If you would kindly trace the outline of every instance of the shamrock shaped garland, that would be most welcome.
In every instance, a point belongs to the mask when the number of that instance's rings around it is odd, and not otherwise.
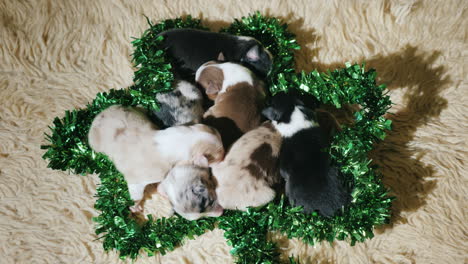
[[[148,221],[142,225],[137,224],[136,220],[130,217],[128,207],[132,205],[124,178],[105,155],[92,151],[87,143],[87,134],[93,119],[101,111],[114,104],[129,106],[141,105],[149,109],[157,109],[156,93],[170,90],[174,78],[171,69],[171,60],[161,47],[162,37],[156,37],[160,32],[174,28],[195,28],[205,30],[200,21],[190,17],[166,20],[154,25],[149,21],[150,28],[145,31],[142,37],[131,42],[134,46],[133,61],[138,68],[134,76],[134,85],[126,89],[112,89],[108,92],[98,93],[95,99],[83,109],[66,111],[64,118],[54,118],[51,134],[46,134],[46,138],[51,144],[40,147],[47,150],[43,157],[49,161],[49,168],[65,171],[69,170],[77,174],[99,173],[101,184],[98,188],[95,208],[101,211],[100,215],[93,219],[97,224],[96,232],[103,241],[104,250],[117,249],[122,257],[136,259],[141,249],[152,255],[158,252],[164,254],[178,246],[187,238],[191,239],[213,229],[216,223],[222,229],[237,263],[280,263],[279,252],[275,244],[267,239],[267,231],[279,231],[291,238],[296,237],[307,243],[312,244],[325,240],[349,240],[352,245],[373,237],[373,227],[388,222],[392,198],[387,195],[388,191],[381,182],[381,176],[370,163],[367,154],[376,142],[385,138],[385,131],[391,128],[391,122],[383,117],[391,105],[390,97],[383,94],[385,86],[376,84],[376,73],[373,69],[365,71],[364,66],[347,64],[343,68],[325,73],[295,73],[293,51],[300,48],[285,24],[274,18],[267,18],[257,13],[233,22],[221,31],[232,34],[251,36],[259,40],[274,56],[273,69],[266,82],[272,93],[294,89],[314,95],[320,102],[340,108],[344,104],[359,104],[362,109],[354,113],[355,121],[352,126],[344,126],[342,132],[336,135],[329,150],[333,160],[342,165],[343,180],[352,190],[352,203],[333,218],[325,218],[315,213],[303,214],[300,208],[291,207],[283,196],[260,208],[252,208],[245,212],[229,211],[219,218],[208,218],[192,221],[176,216],[168,218],[154,219],[150,216]],[[297,263],[291,257],[290,263]]]

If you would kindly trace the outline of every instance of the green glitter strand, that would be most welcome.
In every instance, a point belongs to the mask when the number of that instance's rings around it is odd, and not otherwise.
[[[208,230],[213,230],[216,219],[212,218],[202,219],[198,221],[189,221],[180,217],[163,218],[155,220],[149,215],[149,220],[140,227],[133,218],[129,217],[129,206],[133,205],[133,201],[130,199],[126,183],[122,175],[114,168],[109,160],[105,160],[110,169],[100,174],[101,184],[97,190],[97,197],[100,198],[96,201],[95,208],[101,211],[101,215],[92,219],[97,223],[96,235],[104,234],[104,238],[103,245],[105,250],[117,249],[123,259],[127,256],[133,259],[137,257],[141,248],[150,255],[159,252],[164,255],[167,251],[171,251],[182,243],[185,238],[193,239],[197,236],[204,234]]]
[[[87,134],[94,117],[110,105],[119,104],[127,106],[141,105],[149,109],[157,109],[156,94],[170,89],[173,79],[170,61],[161,47],[162,39],[156,36],[161,32],[173,28],[192,28],[205,29],[198,20],[190,17],[166,20],[154,25],[149,22],[150,28],[143,33],[142,37],[131,42],[135,48],[133,61],[137,67],[134,78],[135,85],[128,88],[101,93],[85,108],[80,110],[66,111],[64,117],[54,119],[50,134],[45,137],[51,144],[40,147],[47,150],[42,157],[49,161],[48,167],[80,174],[98,173],[102,184],[98,187],[95,208],[101,211],[100,215],[93,219],[97,225],[96,233],[103,239],[103,245],[106,250],[118,249],[121,257],[136,258],[142,250],[150,256],[158,252],[164,254],[182,244],[186,238],[191,239],[213,229],[216,223],[222,229],[237,263],[280,263],[278,248],[274,243],[267,240],[267,232],[275,230],[284,233],[290,238],[296,237],[311,245],[321,241],[348,240],[353,244],[373,237],[373,227],[388,222],[392,198],[387,196],[388,191],[382,184],[380,175],[367,156],[374,143],[384,139],[387,130],[391,128],[391,123],[383,117],[391,105],[389,97],[384,94],[385,86],[375,84],[376,73],[373,69],[366,71],[364,66],[347,64],[344,68],[325,73],[312,72],[295,74],[293,51],[299,48],[292,33],[288,32],[286,24],[282,24],[277,18],[267,18],[257,13],[238,20],[222,31],[234,34],[252,36],[262,42],[274,55],[274,68],[268,78],[271,93],[293,89],[314,95],[320,102],[340,108],[344,104],[359,104],[363,108],[355,113],[355,123],[351,126],[345,126],[340,134],[335,135],[329,151],[334,162],[341,165],[344,176],[343,181],[349,188],[353,188],[352,203],[332,218],[325,218],[315,213],[307,215],[289,205],[284,196],[260,208],[251,208],[247,212],[227,211],[221,217],[189,221],[179,217],[152,219],[140,226],[131,216],[128,207],[132,204],[124,178],[105,155],[92,151],[87,144]],[[291,257],[289,263],[299,263]]]
[[[191,16],[187,16],[185,19],[179,18],[166,20],[154,25],[153,25],[148,18],[147,21],[150,26],[143,34],[141,38],[131,41],[135,50],[133,54],[133,62],[138,69],[134,72],[134,82],[141,90],[141,96],[150,95],[149,99],[153,101],[155,96],[151,97],[155,92],[166,91],[171,89],[172,82],[174,78],[172,72],[169,70],[173,67],[168,62],[172,60],[166,54],[163,49],[160,48],[163,37],[157,35],[160,33],[167,30],[177,28],[191,28],[203,30],[208,30],[201,25],[201,20],[192,18]]]
[[[227,211],[219,219],[219,227],[225,231],[224,235],[229,245],[233,247],[231,254],[236,257],[236,263],[248,264],[251,263],[279,263],[279,253],[275,243],[267,241],[267,236],[269,219],[269,215],[262,210],[261,209],[249,208],[247,212],[235,211]]]

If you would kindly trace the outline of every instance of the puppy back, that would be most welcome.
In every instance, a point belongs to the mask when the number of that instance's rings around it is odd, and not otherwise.
[[[264,96],[258,93],[250,84],[242,82],[228,88],[227,92],[218,95],[213,106],[204,114],[204,119],[223,118],[231,120],[243,134],[244,133],[259,126],[261,118],[260,113],[264,103]],[[217,127],[221,125],[214,125],[219,131],[223,127]]]
[[[109,151],[109,146],[117,141],[122,136],[128,133],[138,133],[142,135],[150,133],[158,129],[149,119],[146,115],[144,109],[135,107],[125,107],[118,105],[113,105],[99,113],[92,122],[88,136],[88,144],[96,151],[105,153]]]
[[[223,207],[233,209],[244,209],[248,206],[260,206],[272,200],[275,195],[274,187],[280,180],[278,169],[278,158],[282,137],[268,121],[261,126],[247,133],[234,143],[222,163],[213,167],[213,174],[218,180],[218,187],[217,192],[220,203]]]
[[[271,124],[271,122],[266,122],[259,127],[249,132],[240,138],[232,147],[226,158],[228,160],[237,160],[250,175],[259,181],[265,181],[269,186],[273,186],[279,182],[278,171],[278,158],[282,140],[281,136]]]

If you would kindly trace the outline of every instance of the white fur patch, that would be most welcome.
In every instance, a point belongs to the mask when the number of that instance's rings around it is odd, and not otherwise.
[[[234,85],[241,82],[246,82],[253,86],[254,81],[253,74],[249,69],[241,65],[234,63],[226,62],[226,63],[203,65],[199,67],[197,71],[194,79],[198,82],[199,77],[202,71],[207,67],[217,67],[223,71],[224,79],[222,87],[218,94],[226,92],[227,87]]]
[[[153,138],[154,141],[157,145],[158,151],[162,153],[171,159],[180,160],[190,160],[190,154],[187,150],[192,148],[193,145],[199,142],[205,142],[208,144],[212,144],[216,145],[220,143],[219,139],[214,135],[210,133],[203,131],[196,130],[192,128],[183,126],[176,126],[174,127],[170,127],[164,130],[158,131]]]
[[[298,107],[295,107],[294,111],[292,112],[291,119],[289,123],[279,123],[276,121],[272,122],[275,127],[280,133],[283,137],[290,137],[301,130],[313,127],[315,127],[320,126],[316,122],[309,120],[305,120],[305,115],[302,113]]]
[[[204,64],[198,68],[195,74],[195,81],[198,82],[199,80],[200,75],[203,70],[208,66],[210,65],[206,65],[206,63]]]
[[[201,98],[201,96],[198,92],[197,88],[192,84],[190,82],[184,81],[180,81],[177,86],[176,89],[178,89],[182,94],[183,95],[190,100],[196,100]]]
[[[256,39],[252,37],[244,36],[238,36],[236,37],[240,40],[248,41],[253,40],[260,44],[261,46],[261,43]],[[273,60],[273,56],[269,50],[263,47],[263,50],[267,53],[270,58],[270,60]]]
[[[223,70],[224,78],[223,84],[221,89],[218,94],[223,93],[224,93],[228,87],[232,86],[238,83],[245,82],[250,83],[248,84],[253,85],[254,79],[253,80],[253,75],[251,71],[245,67],[238,64],[232,63],[221,63],[223,64],[214,65],[217,67]]]
[[[128,184],[128,188],[131,200],[138,201],[142,199],[144,195],[144,191],[145,187],[149,184],[156,183],[153,181],[146,181],[136,184]]]
[[[247,41],[254,40],[258,42],[255,38],[247,36],[238,36],[236,37],[240,40]]]

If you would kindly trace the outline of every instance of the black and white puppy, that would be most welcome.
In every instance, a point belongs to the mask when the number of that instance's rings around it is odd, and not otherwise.
[[[262,46],[259,41],[251,37],[229,35],[231,34],[220,33],[191,29],[173,29],[160,33],[164,38],[163,46],[168,50],[169,55],[176,59],[175,71],[179,77],[188,80],[192,80],[197,69],[205,62],[218,59],[218,56],[221,52],[224,56],[223,60],[228,61],[241,63],[261,77],[266,77],[272,67],[272,56],[270,52]]]
[[[157,94],[156,98],[160,105],[160,109],[153,112],[153,118],[155,122],[159,127],[164,128],[181,125],[200,123],[204,112],[203,105],[203,96],[199,89],[196,86],[189,82],[180,80],[176,82],[174,89],[171,91]]]
[[[340,171],[338,167],[332,166],[329,154],[323,151],[329,144],[329,135],[319,125],[315,112],[305,107],[302,102],[295,97],[285,93],[277,93],[271,100],[271,105],[263,110],[262,114],[270,120],[283,137],[279,158],[280,162],[280,174],[285,179],[286,187],[286,194],[292,206],[303,206],[304,212],[309,213],[316,211],[328,218],[350,201],[350,195],[342,185],[339,178]]]

